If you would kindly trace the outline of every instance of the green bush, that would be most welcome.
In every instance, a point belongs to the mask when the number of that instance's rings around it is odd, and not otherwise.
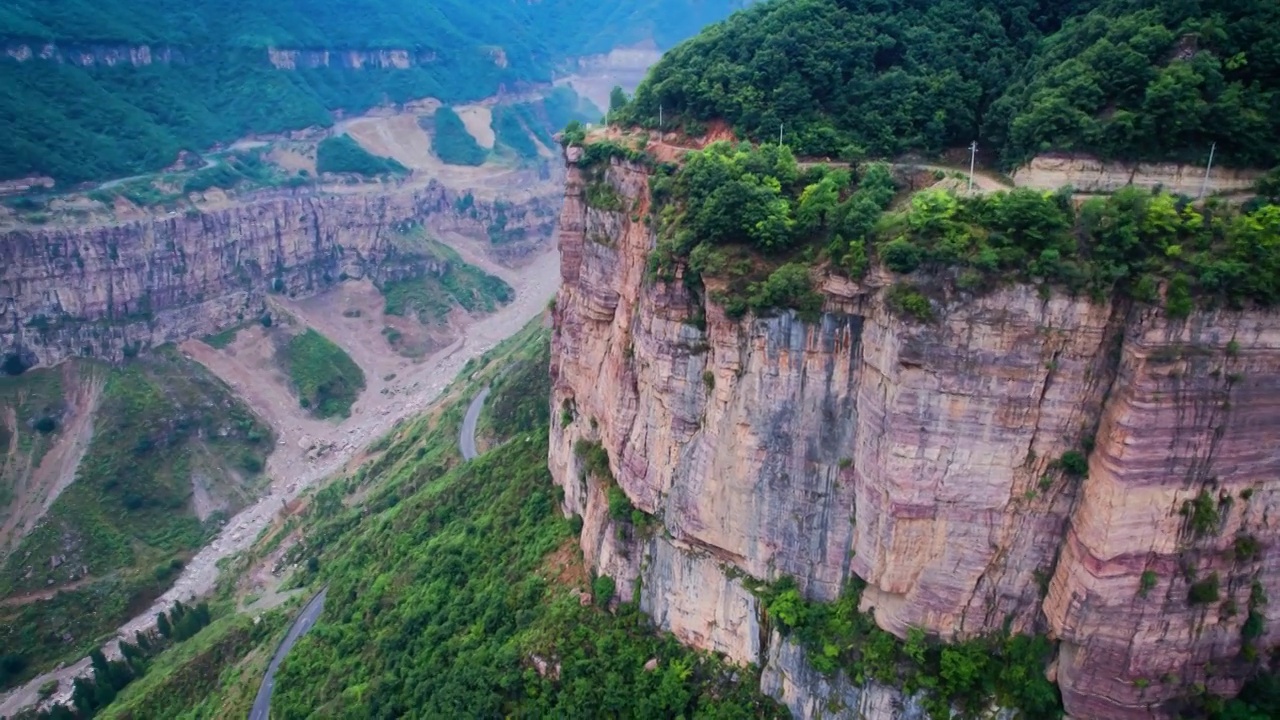
[[[776,309],[795,309],[801,318],[812,321],[816,319],[822,310],[823,296],[814,289],[808,267],[800,263],[789,263],[777,268],[764,282],[752,283],[748,291],[747,307],[758,316],[763,316]]]
[[[1076,478],[1084,478],[1088,472],[1088,461],[1085,455],[1081,451],[1073,449],[1065,452],[1059,459],[1057,464],[1068,476]]]
[[[607,575],[603,575],[596,578],[592,583],[593,598],[596,604],[601,607],[607,607],[614,597],[616,590],[616,584],[613,578]]]
[[[467,130],[463,121],[450,107],[443,106],[436,111],[433,121],[433,151],[446,164],[476,166],[483,164],[487,158],[488,153]]]
[[[1187,517],[1189,526],[1196,537],[1206,536],[1218,532],[1221,522],[1221,517],[1218,506],[1211,494],[1206,490],[1202,490],[1194,499],[1184,502],[1180,512],[1183,516]]]
[[[901,316],[921,322],[930,322],[933,318],[932,307],[927,297],[914,287],[905,283],[898,283],[891,287],[886,295],[886,301],[889,308]]]
[[[1261,553],[1262,549],[1260,541],[1254,536],[1250,534],[1243,534],[1236,537],[1233,543],[1233,554],[1235,559],[1242,562],[1250,562],[1261,557]]]
[[[623,206],[623,200],[616,190],[605,180],[597,180],[587,184],[584,195],[585,202],[590,207],[605,211],[620,211]]]
[[[363,372],[341,348],[309,327],[305,332],[293,337],[283,351],[283,361],[302,406],[318,417],[348,417],[352,405],[366,385]]]
[[[1215,602],[1219,599],[1219,590],[1220,582],[1218,574],[1214,572],[1204,579],[1193,583],[1189,586],[1188,593],[1188,603],[1194,605],[1204,604]]]
[[[386,174],[404,174],[409,171],[396,160],[374,155],[368,152],[349,136],[342,135],[323,139],[317,149],[317,173],[353,173],[371,177]]]
[[[1158,583],[1158,576],[1153,570],[1145,570],[1140,577],[1139,590],[1139,595],[1145,598],[1148,594]]]

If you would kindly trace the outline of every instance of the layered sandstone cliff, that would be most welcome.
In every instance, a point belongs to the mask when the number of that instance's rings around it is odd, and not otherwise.
[[[500,217],[508,230],[523,230],[530,244],[549,236],[556,220],[556,203],[533,195],[521,203],[496,203],[473,197],[464,203],[458,193],[434,182],[422,187],[395,192],[319,192],[310,190],[262,195],[215,209],[192,210],[110,224],[13,229],[0,233],[0,359],[19,358],[24,365],[53,364],[73,355],[116,359],[147,347],[213,332],[261,313],[269,291],[305,296],[345,279],[366,277],[379,282],[442,269],[437,259],[405,245],[402,229],[417,222],[437,231],[461,233],[481,238]]]
[[[1135,163],[1116,161],[1102,161],[1092,157],[1068,155],[1036,157],[1013,172],[1012,178],[1017,186],[1053,191],[1068,185],[1083,193],[1112,193],[1129,186],[1150,190],[1158,188],[1196,198],[1202,193],[1231,195],[1251,193],[1261,173],[1255,170],[1168,163]]]
[[[792,576],[809,597],[837,598],[855,575],[869,583],[862,600],[882,627],[901,636],[913,625],[947,639],[1001,631],[1043,632],[1060,641],[1055,673],[1073,718],[1165,717],[1171,700],[1198,683],[1221,695],[1235,693],[1247,671],[1241,632],[1250,608],[1266,620],[1258,648],[1280,643],[1280,604],[1249,603],[1253,586],[1280,598],[1280,555],[1270,551],[1280,536],[1280,455],[1273,444],[1280,418],[1280,315],[1256,311],[1214,311],[1171,322],[1157,310],[1011,286],[981,297],[952,296],[929,325],[899,318],[884,303],[886,276],[857,283],[825,278],[826,310],[818,322],[802,323],[791,314],[737,322],[684,287],[645,279],[646,261],[656,239],[647,222],[647,174],[642,166],[615,162],[604,177],[625,201],[619,213],[586,206],[582,171],[571,166],[559,233],[563,282],[555,307],[553,422],[550,467],[565,492],[565,511],[583,516],[582,547],[590,565],[617,580],[619,596],[635,594],[657,623],[687,642],[763,668],[762,685],[801,717],[860,708],[867,718],[921,717],[920,707],[887,687],[858,688],[808,669],[800,647],[769,630],[761,605],[742,580]],[[582,440],[602,443],[618,486],[658,527],[642,534],[611,519],[605,483],[586,473],[574,448]],[[1069,477],[1054,462],[1072,449],[1088,453],[1087,477]],[[1216,600],[1191,604],[1188,589],[1216,574],[1221,589]],[[1191,508],[1208,502],[1212,523]],[[1242,537],[1260,549],[1240,553]]]
[[[196,53],[194,48],[164,45],[85,43],[68,44],[33,43],[22,40],[1,40],[5,57],[18,62],[42,61],[86,67],[147,66],[154,64],[187,64]],[[262,60],[278,70],[294,70],[299,68],[388,69],[402,69],[435,63],[437,58],[436,52],[419,49],[299,48],[263,48],[250,52],[261,53]],[[495,64],[504,65],[495,57]]]

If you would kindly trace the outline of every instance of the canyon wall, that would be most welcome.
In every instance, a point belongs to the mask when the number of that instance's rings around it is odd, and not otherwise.
[[[655,236],[648,222],[648,174],[642,166],[614,161],[603,177],[624,200],[621,212],[587,206],[584,171],[571,164],[559,234],[563,282],[554,310],[551,470],[565,492],[564,511],[583,516],[582,548],[590,567],[617,580],[619,597],[637,599],[658,624],[692,645],[763,667],[762,686],[803,718],[856,710],[875,718],[922,718],[917,701],[887,687],[860,687],[810,670],[801,647],[774,631],[744,580],[791,576],[810,599],[835,600],[856,575],[867,582],[862,604],[882,627],[902,637],[913,626],[948,640],[1002,631],[1044,633],[1059,642],[1054,670],[1068,712],[1076,719],[1171,717],[1175,700],[1196,684],[1221,695],[1237,692],[1249,666],[1241,632],[1251,612],[1265,621],[1256,648],[1280,643],[1280,604],[1250,601],[1254,588],[1279,598],[1280,456],[1273,443],[1280,425],[1280,315],[1257,311],[1207,311],[1173,322],[1156,309],[1009,286],[981,297],[951,295],[935,306],[936,321],[926,324],[895,315],[884,299],[890,277],[874,274],[861,283],[824,276],[825,311],[817,322],[803,323],[791,313],[736,322],[684,286],[644,277]],[[656,525],[643,531],[609,512],[610,482]],[[586,473],[579,443],[601,443],[613,480]],[[1071,476],[1056,461],[1071,450],[1087,455],[1088,474]],[[1190,602],[1191,586],[1217,578],[1217,597]]]
[[[260,314],[270,291],[305,296],[348,278],[368,278],[379,282],[442,269],[434,256],[416,252],[401,231],[417,222],[434,231],[455,232],[481,238],[500,216],[508,229],[525,231],[524,248],[550,236],[556,219],[557,203],[531,195],[525,202],[499,204],[473,198],[463,210],[459,194],[433,182],[423,187],[393,191],[332,193],[312,190],[267,193],[222,207],[143,217],[122,223],[60,227],[36,226],[0,232],[0,359],[28,366],[54,364],[72,355],[116,359],[147,347],[207,334]]]
[[[1012,179],[1017,186],[1050,191],[1069,186],[1082,193],[1112,193],[1128,186],[1149,190],[1160,189],[1197,198],[1203,191],[1209,194],[1251,194],[1255,184],[1262,173],[1256,170],[1238,169],[1220,166],[1211,168],[1206,176],[1206,166],[1169,163],[1133,163],[1117,161],[1103,161],[1087,156],[1065,155],[1046,155],[1037,157],[1013,172]]]
[[[140,67],[155,64],[184,64],[197,54],[192,48],[164,45],[89,43],[62,45],[51,43],[35,43],[19,40],[2,40],[5,56],[19,63],[38,60],[82,67],[131,65]],[[278,69],[293,70],[298,68],[403,69],[434,63],[438,56],[432,51],[412,49],[306,48],[263,48],[249,52],[260,52],[263,61]],[[494,63],[505,66],[505,61],[493,54]]]

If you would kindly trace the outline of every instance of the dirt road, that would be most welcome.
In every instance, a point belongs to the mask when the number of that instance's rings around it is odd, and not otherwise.
[[[361,410],[339,424],[310,420],[293,412],[296,401],[285,402],[271,391],[269,385],[240,383],[237,392],[262,417],[276,427],[282,442],[268,460],[267,471],[272,480],[263,497],[231,519],[213,542],[204,548],[187,564],[175,585],[146,611],[119,629],[118,636],[103,647],[109,657],[119,656],[118,638],[132,639],[137,631],[153,627],[155,615],[171,607],[174,602],[204,595],[212,590],[218,575],[217,561],[248,548],[286,503],[325,478],[339,471],[362,449],[392,428],[397,421],[424,411],[469,360],[480,356],[544,311],[559,284],[559,252],[552,246],[518,272],[484,259],[471,247],[459,247],[465,258],[507,281],[516,291],[515,301],[468,327],[464,338],[412,367],[398,394],[365,393],[356,405]],[[51,702],[68,702],[73,678],[89,674],[88,658],[75,664],[37,677],[0,699],[0,716],[9,716],[38,702],[40,685],[57,678],[60,688]],[[327,455],[311,460],[299,458],[297,434],[301,430],[317,441],[333,442],[334,448]],[[216,374],[231,373],[217,352],[198,350],[202,343],[186,344],[184,348]]]

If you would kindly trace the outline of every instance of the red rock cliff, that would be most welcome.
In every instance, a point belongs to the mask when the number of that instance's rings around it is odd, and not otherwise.
[[[868,582],[863,602],[884,628],[901,636],[916,625],[950,639],[1001,630],[1044,632],[1060,641],[1056,674],[1068,712],[1078,719],[1167,717],[1170,701],[1197,682],[1219,694],[1234,694],[1246,672],[1241,640],[1253,585],[1280,599],[1280,450],[1280,314],[1216,310],[1171,322],[1157,309],[1055,294],[1043,300],[1032,287],[1016,286],[948,303],[931,325],[904,320],[886,308],[883,276],[858,284],[825,278],[826,311],[818,322],[805,324],[791,315],[733,322],[712,302],[704,308],[682,286],[646,280],[644,267],[656,240],[647,222],[647,174],[643,167],[615,161],[604,177],[625,201],[623,211],[587,207],[582,172],[571,165],[559,232],[563,281],[555,306],[551,469],[565,492],[565,510],[584,517],[582,545],[589,564],[617,579],[619,596],[638,592],[641,606],[683,641],[764,667],[763,685],[805,718],[837,705],[879,717],[922,717],[920,708],[886,688],[833,683],[804,668],[800,648],[762,629],[761,606],[738,578],[792,576],[813,599],[834,599],[855,574]],[[654,515],[661,528],[644,536],[615,529],[604,485],[584,473],[574,449],[580,439],[602,443],[618,485],[638,510]],[[1067,451],[1090,448],[1086,478],[1067,477],[1054,462]],[[1253,606],[1266,620],[1260,648],[1280,643],[1280,603]],[[1189,603],[1189,585],[1217,574],[1218,599]]]

